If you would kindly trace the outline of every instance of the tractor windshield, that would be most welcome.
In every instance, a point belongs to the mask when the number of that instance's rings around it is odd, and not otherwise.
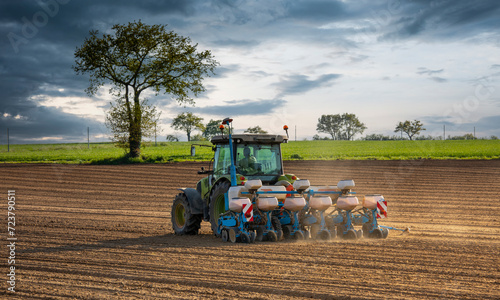
[[[280,150],[279,144],[237,144],[236,150],[235,161],[236,168],[238,173],[247,176],[276,176],[282,174],[282,170]]]
[[[265,182],[272,182],[279,176],[283,174],[282,167],[282,163],[280,149],[280,144],[245,144],[236,144],[236,150],[234,156],[234,160],[237,173],[249,178],[255,177],[260,179]],[[214,158],[214,175],[218,176],[230,174],[230,165],[231,165],[229,144],[220,144],[216,146]]]

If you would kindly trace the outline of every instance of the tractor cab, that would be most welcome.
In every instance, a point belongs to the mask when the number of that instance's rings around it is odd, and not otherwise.
[[[217,233],[218,222],[219,216],[227,211],[225,203],[225,195],[231,186],[241,186],[250,180],[258,179],[265,185],[288,185],[298,179],[293,174],[284,174],[281,151],[281,143],[288,142],[288,137],[283,135],[263,134],[223,134],[212,137],[211,141],[213,145],[214,155],[208,170],[203,169],[197,173],[207,175],[197,183],[196,189],[190,188],[183,188],[174,201],[172,212],[172,222],[175,234],[196,234],[200,227],[200,221],[210,221],[213,232]],[[224,120],[220,128],[222,134],[226,124],[229,128],[232,120],[228,118]],[[289,128],[285,126],[285,131]]]
[[[259,179],[266,184],[274,184],[280,180],[284,173],[283,168],[280,144],[287,141],[287,136],[264,134],[232,134],[234,163],[236,170],[237,178],[239,182],[247,180]],[[220,135],[212,138],[211,142],[215,145],[215,149],[212,176],[215,181],[220,178],[230,176],[231,162],[231,149],[229,143],[229,136],[225,135]]]

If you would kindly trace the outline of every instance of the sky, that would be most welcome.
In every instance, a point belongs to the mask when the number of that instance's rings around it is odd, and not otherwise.
[[[173,130],[169,125],[177,114],[188,111],[202,117],[205,123],[212,119],[233,118],[236,132],[258,125],[269,132],[282,134],[283,124],[289,125],[292,140],[310,139],[315,135],[318,118],[324,114],[354,113],[367,128],[359,138],[368,134],[394,135],[394,129],[401,120],[420,120],[426,129],[422,135],[443,136],[443,125],[448,136],[461,135],[475,131],[478,137],[500,136],[500,1],[440,0],[434,1],[412,0],[277,0],[232,1],[228,0],[110,1],[42,0],[36,1],[0,1],[0,144],[7,144],[6,132],[9,127],[10,143],[87,142],[87,126],[92,142],[109,141],[109,132],[104,124],[105,114],[113,98],[104,86],[95,97],[87,95],[88,75],[77,75],[72,68],[75,63],[74,53],[93,29],[109,34],[112,26],[140,20],[147,24],[161,24],[198,44],[198,51],[209,50],[220,64],[215,75],[204,79],[205,92],[195,99],[195,106],[181,106],[168,95],[147,93],[146,98],[162,112],[159,141],[164,141],[167,134],[173,134],[185,141],[185,133]]]

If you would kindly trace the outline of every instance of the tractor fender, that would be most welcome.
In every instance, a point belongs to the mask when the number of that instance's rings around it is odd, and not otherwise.
[[[185,194],[191,209],[191,213],[194,214],[203,214],[204,212],[204,204],[200,194],[196,189],[190,188],[182,188],[178,190],[182,191]]]
[[[210,194],[212,193],[212,189],[220,182],[222,182],[227,181],[231,186],[231,182],[230,179],[225,177],[222,177],[220,178],[214,182],[213,182],[212,186],[210,190]]]

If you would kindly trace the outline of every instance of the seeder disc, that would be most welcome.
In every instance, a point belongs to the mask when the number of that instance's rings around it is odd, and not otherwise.
[[[277,234],[273,231],[268,231],[267,235],[269,240],[269,241],[273,242],[277,242],[278,240]]]
[[[326,241],[331,239],[331,234],[330,232],[326,230],[323,230],[319,232],[318,237],[322,240]]]
[[[236,241],[236,233],[234,229],[232,228],[230,228],[228,234],[229,232],[229,240],[233,243],[237,242]]]

